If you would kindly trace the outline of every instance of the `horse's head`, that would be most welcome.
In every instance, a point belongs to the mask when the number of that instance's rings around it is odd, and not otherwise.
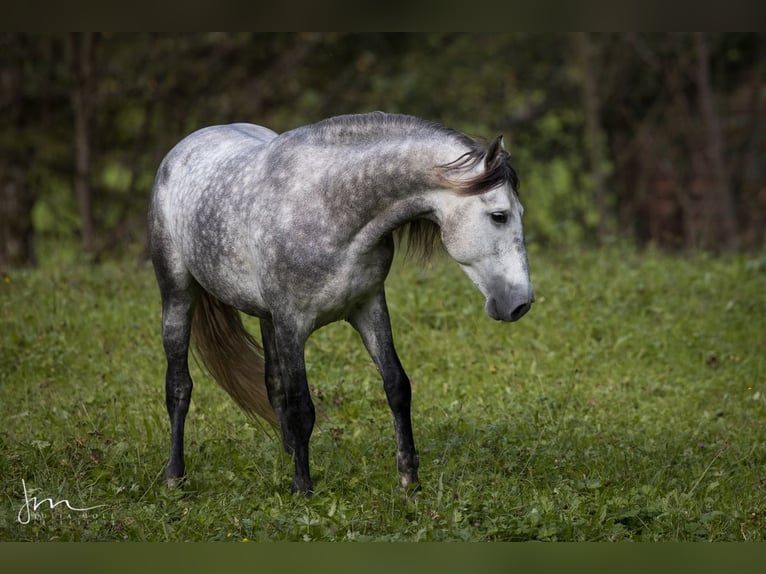
[[[518,179],[508,163],[508,153],[503,149],[502,138],[498,137],[490,144],[483,161],[476,164],[471,171],[473,184],[483,185],[487,189],[481,192],[463,193],[445,192],[440,198],[437,216],[441,230],[442,241],[449,255],[458,262],[465,272],[487,299],[485,309],[491,318],[504,321],[516,321],[528,312],[534,300],[533,288],[530,280],[522,222],[523,208],[516,193]]]

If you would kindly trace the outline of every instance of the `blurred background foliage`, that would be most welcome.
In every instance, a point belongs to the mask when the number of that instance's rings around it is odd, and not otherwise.
[[[30,265],[56,257],[93,259],[143,252],[146,208],[156,167],[165,153],[183,136],[204,125],[241,121],[259,123],[280,132],[336,114],[381,110],[418,115],[481,137],[503,133],[521,179],[528,242],[543,246],[627,241],[671,250],[728,252],[762,248],[766,234],[766,92],[764,88],[766,35],[754,33],[679,34],[593,33],[552,34],[374,33],[230,33],[154,34],[73,33],[56,35],[1,33],[0,48],[0,267]]]

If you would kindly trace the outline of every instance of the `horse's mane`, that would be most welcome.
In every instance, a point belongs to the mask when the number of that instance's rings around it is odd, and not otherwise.
[[[484,138],[475,138],[435,122],[408,115],[379,112],[372,112],[363,114],[349,114],[332,117],[311,125],[312,135],[321,142],[359,142],[374,138],[379,139],[387,134],[391,137],[415,136],[419,134],[450,137],[469,149],[463,155],[449,163],[435,166],[436,178],[437,182],[454,191],[467,194],[479,194],[509,182],[516,191],[519,186],[519,177],[509,161],[511,155],[502,148],[494,157],[487,169],[473,178],[459,178],[460,173],[473,168],[486,157],[491,141]]]
[[[470,178],[462,175],[474,168],[481,162],[486,162],[487,155],[494,142],[483,138],[475,138],[438,123],[408,115],[373,112],[364,114],[351,114],[332,117],[312,125],[312,136],[320,141],[349,143],[367,141],[380,138],[382,133],[401,137],[423,135],[451,138],[468,150],[459,157],[448,163],[434,166],[433,183],[439,186],[463,195],[478,195],[508,182],[516,192],[520,185],[519,177],[510,163],[510,154],[504,149],[497,149],[486,168]],[[396,232],[397,239],[406,245],[406,253],[428,259],[439,242],[440,230],[436,223],[425,219],[417,219],[399,228]]]

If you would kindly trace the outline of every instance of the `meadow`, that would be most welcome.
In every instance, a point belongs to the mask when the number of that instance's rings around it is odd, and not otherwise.
[[[718,258],[702,254],[677,256],[613,246],[602,249],[529,250],[537,301],[528,315],[514,325],[494,322],[484,314],[483,299],[451,259],[439,255],[429,265],[397,258],[386,288],[399,355],[413,382],[413,418],[424,489],[413,499],[399,489],[391,419],[379,377],[355,332],[346,324],[329,325],[311,338],[305,355],[318,418],[311,445],[314,497],[289,494],[292,464],[273,432],[252,421],[193,363],[194,393],[187,426],[187,479],[182,489],[168,490],[161,481],[170,437],[165,409],[159,299],[151,266],[129,259],[99,264],[48,262],[39,269],[0,273],[0,540],[263,541],[269,540],[380,541],[763,541],[766,529],[766,254]]]

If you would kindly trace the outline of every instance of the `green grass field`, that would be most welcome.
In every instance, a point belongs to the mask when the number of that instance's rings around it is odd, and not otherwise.
[[[319,420],[312,439],[312,468],[316,490],[312,499],[288,494],[293,465],[272,433],[251,422],[213,382],[194,365],[195,389],[186,434],[188,479],[183,490],[166,490],[161,479],[168,446],[158,299],[151,266],[62,264],[0,275],[0,502],[0,540],[211,540],[234,541],[289,540],[515,541],[520,540],[766,540],[766,256],[682,258],[611,247],[602,251],[530,252],[537,302],[526,318],[515,324],[498,324],[485,317],[482,298],[454,263],[442,255],[427,267],[413,261],[397,261],[388,282],[388,296],[399,354],[413,381],[413,416],[424,490],[412,501],[398,487],[392,424],[379,378],[353,329],[335,323],[312,336],[306,355]]]

